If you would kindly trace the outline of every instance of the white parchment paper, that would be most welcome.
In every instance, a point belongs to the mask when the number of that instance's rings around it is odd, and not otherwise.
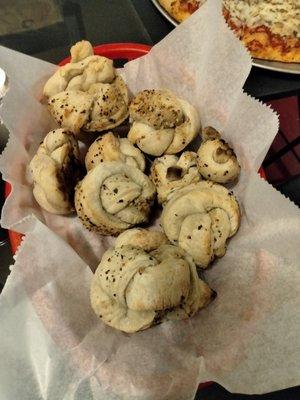
[[[244,213],[239,233],[230,242],[226,255],[205,272],[205,278],[218,293],[217,300],[191,320],[167,323],[133,335],[124,334],[105,326],[92,312],[89,301],[89,288],[92,272],[111,240],[85,230],[76,217],[54,216],[42,211],[34,201],[26,167],[39,143],[53,125],[45,106],[40,103],[42,85],[56,67],[52,65],[0,47],[0,66],[8,73],[9,89],[0,112],[2,119],[10,132],[10,140],[0,160],[0,168],[4,178],[12,184],[13,191],[3,207],[1,225],[26,234],[7,283],[0,298],[0,384],[1,396],[7,400],[68,399],[192,399],[200,382],[211,380],[218,382],[232,392],[263,393],[299,384],[299,305],[300,210],[259,177],[256,172],[277,132],[278,124],[277,116],[268,108],[243,93],[242,88],[251,67],[251,60],[241,44],[227,27],[222,17],[220,0],[211,0],[151,50],[149,55],[127,64],[122,73],[133,93],[144,88],[166,87],[192,102],[198,109],[203,124],[216,127],[235,149],[242,164],[242,176],[236,189]]]

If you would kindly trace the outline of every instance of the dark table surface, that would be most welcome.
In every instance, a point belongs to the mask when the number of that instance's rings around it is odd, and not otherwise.
[[[0,8],[0,44],[7,47],[38,57],[44,60],[56,63],[68,55],[70,46],[79,40],[86,38],[95,45],[99,44],[117,42],[134,42],[152,45],[158,42],[174,28],[157,10],[149,0],[34,0],[11,0]],[[255,97],[267,100],[289,96],[300,93],[300,75],[290,75],[253,68],[245,86],[245,90]],[[231,400],[235,399],[244,400],[298,400],[300,396],[300,390],[296,388],[259,396],[251,396],[229,393],[219,385],[214,384],[198,392],[196,398],[204,400]],[[2,246],[1,255],[2,265],[11,263],[11,256],[7,246]],[[2,142],[5,137],[1,137]]]

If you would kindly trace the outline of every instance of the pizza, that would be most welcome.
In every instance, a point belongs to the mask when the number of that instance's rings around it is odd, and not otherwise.
[[[230,0],[223,0],[224,12],[225,18],[230,26],[231,26],[250,51],[253,57],[257,58],[287,62],[300,62],[300,5],[299,0],[256,0],[252,1]]]
[[[233,29],[249,50],[252,56],[256,58],[270,60],[285,62],[300,62],[300,0],[223,0],[223,13],[228,24]],[[206,0],[159,0],[160,3],[166,10],[176,21],[181,22],[187,18],[203,4]]]
[[[186,19],[200,7],[206,0],[159,0],[159,2],[164,9],[178,22],[182,22]]]

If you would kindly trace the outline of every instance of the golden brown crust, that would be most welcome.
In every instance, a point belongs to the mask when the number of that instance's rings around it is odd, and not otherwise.
[[[243,33],[242,40],[251,53],[253,57],[261,59],[272,60],[284,62],[300,62],[300,40],[292,37],[285,37],[278,35],[272,34],[268,28],[262,26],[255,29],[246,28]]]
[[[181,22],[188,18],[189,16],[199,8],[200,2],[199,0],[158,0],[161,5],[176,21]]]

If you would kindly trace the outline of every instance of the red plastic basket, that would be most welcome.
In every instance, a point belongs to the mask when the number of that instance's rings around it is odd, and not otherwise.
[[[125,60],[132,60],[140,57],[146,54],[150,51],[151,47],[147,45],[134,43],[114,43],[110,44],[99,45],[94,47],[94,53],[114,60],[120,59]],[[21,242],[22,238],[22,234],[10,230],[8,230],[11,248],[14,255],[17,249]],[[5,185],[5,199],[10,194],[11,188],[10,184],[6,182]],[[70,57],[67,57],[60,62],[59,65],[60,66],[64,65],[70,61]],[[262,178],[266,179],[265,173],[262,167],[259,171]]]
[[[98,45],[94,47],[94,53],[114,60],[132,60],[140,57],[146,54],[151,50],[151,46],[141,44],[131,43],[115,43],[111,44]],[[17,232],[9,230],[8,232],[12,251],[14,255],[15,254],[19,245],[20,245],[23,235]],[[7,198],[11,191],[11,186],[7,181],[5,184],[5,198]],[[60,66],[64,65],[70,61],[70,57],[67,57],[59,63]],[[212,382],[207,382],[199,385],[199,388],[203,388],[207,386],[212,384]],[[265,179],[265,174],[262,168],[259,171],[260,175]]]
[[[129,61],[140,57],[147,54],[150,50],[152,46],[142,44],[132,43],[114,43],[110,44],[99,45],[94,47],[94,54],[106,57],[114,60],[121,59]],[[59,63],[59,66],[62,66],[71,61],[69,56]]]

